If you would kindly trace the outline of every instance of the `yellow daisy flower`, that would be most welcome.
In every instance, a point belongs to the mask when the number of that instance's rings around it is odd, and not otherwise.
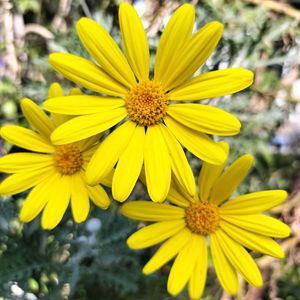
[[[87,185],[85,177],[85,168],[96,149],[95,143],[99,139],[99,135],[74,143],[54,146],[49,137],[57,126],[70,119],[70,117],[56,114],[52,114],[52,121],[31,99],[23,99],[20,104],[24,116],[35,131],[14,125],[6,125],[1,128],[1,136],[9,142],[30,151],[10,154],[0,158],[0,171],[13,174],[0,183],[0,195],[11,195],[19,193],[33,187],[26,199],[20,213],[21,222],[31,222],[44,208],[41,222],[43,229],[53,229],[61,220],[70,202],[74,219],[78,223],[85,221],[89,212],[90,206],[89,198],[98,206],[105,210],[110,204],[110,200],[105,191],[100,185],[91,187]],[[49,98],[64,95],[61,87],[57,84],[53,84],[49,91]],[[70,94],[77,95],[81,92],[77,89],[71,89]],[[109,184],[109,179],[104,183]]]
[[[219,280],[224,289],[230,294],[236,294],[238,290],[238,280],[237,273],[241,274],[250,284],[256,287],[262,285],[262,279],[259,269],[245,248],[279,258],[284,258],[284,252],[272,237],[280,238],[287,237],[290,233],[289,227],[280,221],[260,213],[283,202],[288,194],[282,190],[273,190],[257,192],[235,197],[227,201],[248,172],[253,162],[252,156],[247,154],[234,161],[230,167],[223,171],[224,165],[217,166],[204,162],[199,177],[199,193],[191,197],[188,192],[177,183],[172,183],[168,197],[170,204],[161,204],[148,201],[135,201],[124,204],[121,209],[123,215],[136,220],[156,222],[141,229],[130,236],[127,242],[129,247],[133,249],[140,249],[155,245],[162,242],[160,247],[143,269],[143,274],[149,274],[157,270],[176,256],[168,278],[167,288],[169,293],[174,296],[180,293],[187,283],[190,299],[200,299],[205,285],[208,260],[206,241],[210,246],[213,263]],[[220,143],[224,150],[228,153],[228,147],[226,143]]]
[[[92,185],[98,183],[116,164],[116,169],[112,183],[113,197],[119,201],[127,200],[140,174],[141,169],[144,164],[149,195],[153,201],[163,201],[168,193],[171,179],[171,169],[179,182],[184,185],[190,194],[194,194],[193,176],[180,143],[199,158],[212,164],[222,164],[225,159],[225,153],[222,148],[210,138],[208,134],[224,136],[237,135],[240,130],[240,122],[233,115],[211,106],[186,102],[221,96],[237,92],[251,85],[253,80],[253,73],[245,69],[237,68],[215,71],[190,78],[212,53],[222,35],[223,25],[216,21],[208,24],[192,36],[192,31],[195,19],[195,12],[192,5],[186,4],[180,7],[173,15],[162,35],[157,49],[153,77],[149,78],[150,60],[147,38],[138,14],[129,3],[121,3],[119,11],[119,20],[123,46],[126,57],[109,34],[93,20],[86,18],[80,19],[77,24],[77,32],[82,43],[96,62],[91,62],[83,58],[65,53],[55,53],[50,55],[49,61],[56,71],[79,85],[107,96],[74,96],[49,100],[44,103],[45,108],[52,112],[82,116],[75,118],[56,129],[51,137],[54,144],[70,143],[108,129],[121,122],[123,123],[110,134],[95,153],[87,169],[87,180]]]

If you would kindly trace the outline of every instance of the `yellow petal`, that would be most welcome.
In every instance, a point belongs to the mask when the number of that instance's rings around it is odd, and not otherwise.
[[[171,168],[175,176],[182,187],[186,189],[188,193],[192,196],[196,194],[196,189],[193,172],[192,171],[188,161],[184,152],[181,145],[167,127],[161,124],[160,129],[165,141],[169,151],[170,156]]]
[[[0,158],[0,171],[7,173],[27,172],[26,171],[26,170],[35,169],[41,169],[53,165],[53,157],[48,155],[43,154],[29,153],[13,153],[4,156]]]
[[[225,221],[221,221],[220,226],[225,233],[229,236],[235,241],[243,246],[256,252],[272,256],[278,258],[284,258],[284,253],[280,246],[276,242],[270,238],[254,233],[242,229]]]
[[[69,90],[69,94],[70,96],[75,95],[83,95],[82,91],[78,88],[72,88]]]
[[[196,261],[195,266],[190,278],[189,283],[188,289],[189,295],[191,299],[199,299],[201,296],[205,287],[207,270],[208,260],[208,256],[206,242],[205,238],[201,235],[199,240],[200,242],[199,249],[197,250],[199,253],[198,258]]]
[[[64,92],[62,88],[59,83],[56,82],[52,84],[51,85],[48,90],[48,98],[60,97],[64,96]]]
[[[107,209],[110,205],[110,200],[107,194],[104,189],[99,185],[97,185],[92,187],[88,186],[87,187],[88,192],[89,196],[95,205],[103,209]]]
[[[71,115],[81,115],[99,113],[106,111],[112,110],[119,107],[124,106],[124,100],[117,98],[104,97],[84,95],[76,95],[74,96],[70,96],[58,97],[45,101],[43,105],[48,110],[52,112],[57,113]]]
[[[170,90],[179,85],[188,79],[207,59],[212,53],[221,37],[223,30],[223,25],[216,21],[209,23],[200,29],[184,46],[177,57],[176,62],[170,67],[166,70],[163,83],[166,90]]]
[[[248,216],[243,215],[239,216],[240,215],[231,215],[223,214],[223,210],[221,208],[221,218],[226,221],[234,225],[244,229],[261,235],[280,238],[288,237],[291,231],[289,226],[278,220],[274,218],[264,215],[260,214],[246,215]]]
[[[144,30],[143,25],[136,11],[130,4],[126,2],[122,2],[119,7],[119,21],[122,38],[122,40],[126,55],[128,61],[138,80],[143,81],[148,79],[150,62],[149,49],[146,35]]]
[[[57,226],[62,219],[69,204],[70,196],[70,190],[71,180],[70,176],[60,176],[53,184],[51,189],[48,192],[48,198],[49,200],[43,212],[41,222],[42,228],[50,230]]]
[[[99,24],[92,20],[87,18],[81,18],[76,25],[77,32],[80,39],[82,43],[86,49],[90,54],[106,72],[116,80],[125,86],[129,88],[136,83],[135,78],[129,65],[123,54],[116,43],[112,38]]]
[[[216,272],[218,278],[221,284],[225,291],[231,295],[233,295],[237,293],[239,287],[238,282],[237,273],[228,259],[225,255],[221,245],[220,244],[218,240],[216,235],[214,233],[210,235],[211,249],[211,251],[213,262]]]
[[[62,75],[68,79],[81,86],[96,92],[114,96],[122,96],[126,94],[128,89],[120,83],[115,80],[109,75],[101,68],[95,64],[85,59],[71,54],[65,53],[54,53],[49,55],[49,62],[54,69]]]
[[[226,159],[226,153],[223,148],[206,135],[195,131],[195,130],[188,128],[182,125],[173,119],[168,116],[164,118],[165,123],[174,135],[184,147],[185,147],[192,153],[199,158],[207,162],[212,164],[217,165],[223,164]]]
[[[190,204],[190,202],[193,202],[194,194],[193,196],[189,195],[186,191],[175,182],[174,178],[172,178],[172,179],[169,192],[167,196],[167,200],[172,203],[176,205],[184,207],[188,207]]]
[[[191,37],[192,31],[195,21],[195,11],[193,6],[189,4],[185,4],[179,7],[172,16],[166,27],[163,32],[158,45],[155,59],[154,80],[164,83],[167,79],[165,71],[169,68],[174,69],[174,64],[176,64],[179,52]]]
[[[168,278],[167,289],[169,293],[173,296],[175,296],[179,294],[185,286],[189,280],[194,269],[197,261],[199,257],[202,253],[200,255],[200,249],[202,249],[203,237],[193,233],[189,241],[185,246],[179,253],[174,262],[172,267]]]
[[[54,147],[45,139],[43,138],[38,134],[33,131],[19,126],[13,125],[6,125],[1,128],[1,137],[3,138],[12,144],[19,146],[19,147],[33,151],[45,153],[50,153],[54,151]]]
[[[192,235],[190,230],[186,228],[184,228],[171,237],[166,241],[160,247],[152,257],[143,268],[143,273],[146,275],[153,273],[161,267],[178,254],[187,243],[189,242]]]
[[[11,195],[19,193],[28,189],[36,185],[49,178],[54,174],[55,170],[52,165],[49,167],[45,167],[41,169],[29,169],[25,172],[18,173],[11,175],[3,181],[1,182],[0,187],[0,195]]]
[[[48,193],[50,189],[53,189],[52,185],[57,179],[60,175],[56,173],[47,180],[48,181],[45,180],[33,188],[27,197],[21,209],[20,214],[19,216],[21,221],[26,223],[31,221],[39,214],[46,204],[48,200]]]
[[[263,284],[262,278],[259,270],[257,266],[252,258],[246,250],[239,244],[233,240],[225,233],[221,230],[217,230],[215,233],[217,239],[224,252],[228,259],[234,267],[245,279],[247,281],[253,286],[258,287]]]
[[[180,123],[193,130],[209,134],[224,136],[229,136],[238,134],[240,130],[241,125],[239,121],[235,116],[220,109],[208,105],[196,104],[172,104],[168,106],[167,114]]]
[[[234,161],[216,181],[212,188],[211,193],[211,201],[214,203],[219,204],[228,199],[240,184],[248,173],[253,164],[253,158],[250,154],[245,154]]]
[[[220,209],[222,214],[231,215],[235,215],[254,214],[262,212],[272,208],[280,204],[285,201],[287,197],[287,193],[282,190],[270,190],[268,191],[264,191],[247,194],[234,198],[222,205]]]
[[[112,185],[112,194],[114,199],[121,202],[125,201],[131,193],[137,181],[140,174],[142,168],[144,155],[145,133],[145,129],[141,126],[137,126],[127,146],[124,151],[121,155],[118,162],[113,178]]]
[[[66,144],[81,140],[86,138],[100,133],[110,128],[119,122],[126,117],[126,112],[125,108],[119,108],[108,111],[105,111],[93,114],[76,117],[58,127],[52,134],[51,137],[52,142],[57,145]]]
[[[215,182],[222,172],[226,164],[227,160],[227,158],[222,165],[213,165],[206,162],[203,162],[200,173],[198,179],[198,183],[200,200],[203,201],[207,201],[209,197],[211,188],[214,184]],[[229,145],[225,142],[220,141],[219,144],[223,148],[226,153],[226,157],[228,157],[229,153]]]
[[[87,217],[90,209],[90,205],[87,188],[83,178],[81,177],[80,173],[77,173],[71,176],[71,204],[72,212],[75,222],[80,223],[86,220]]]
[[[151,126],[147,128],[145,143],[144,160],[145,172],[148,192],[151,199],[156,202],[160,202],[164,201],[169,191],[171,180],[171,168],[170,159],[167,147],[161,132],[159,126]]]
[[[22,99],[20,103],[22,111],[25,117],[33,129],[37,130],[42,136],[48,140],[49,139],[51,134],[54,129],[54,125],[53,124],[49,118],[39,106],[29,99],[24,98],[26,99]]]
[[[124,204],[121,208],[121,213],[125,216],[132,219],[143,221],[153,221],[157,222],[164,221],[175,220],[184,218],[185,214],[184,210],[178,207],[167,204],[155,203],[148,201],[133,201]]]
[[[253,72],[245,69],[239,68],[228,68],[230,69],[220,70],[205,73],[185,82],[168,93],[169,98],[173,100],[200,100],[210,98],[218,97],[226,95],[235,93],[244,89],[251,85],[253,82]]]
[[[149,247],[159,243],[163,241],[172,236],[185,227],[185,222],[182,218],[182,220],[165,221],[157,223],[144,227],[130,236],[127,241],[128,246],[132,249],[140,249]]]
[[[101,181],[114,167],[118,160],[120,156],[123,152],[132,136],[135,130],[136,124],[130,121],[128,121],[116,129],[101,143],[99,147],[94,154],[87,168],[86,173],[87,182],[91,185],[94,185]]]

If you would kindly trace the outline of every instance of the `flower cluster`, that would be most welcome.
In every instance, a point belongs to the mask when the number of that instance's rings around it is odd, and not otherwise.
[[[93,59],[93,62],[69,53],[54,53],[49,56],[49,62],[57,72],[78,85],[97,93],[93,95],[84,95],[77,89],[72,89],[66,97],[57,82],[50,86],[48,99],[44,103],[45,109],[50,112],[50,117],[30,99],[21,100],[22,111],[32,129],[11,125],[1,127],[1,136],[9,142],[28,151],[9,154],[0,159],[0,171],[11,174],[0,185],[0,195],[10,195],[31,189],[20,213],[21,222],[30,222],[43,210],[41,225],[45,229],[52,229],[59,224],[70,202],[75,222],[83,222],[89,215],[90,201],[105,210],[111,202],[100,183],[111,187],[114,200],[124,202],[129,196],[139,178],[146,184],[151,201],[134,201],[125,203],[120,210],[128,218],[155,223],[144,227],[128,238],[128,247],[139,250],[162,242],[160,247],[143,269],[144,274],[150,274],[175,257],[168,281],[168,290],[171,295],[178,295],[187,283],[190,299],[199,299],[205,286],[208,257],[206,241],[209,241],[211,254],[219,281],[228,293],[235,294],[238,289],[237,273],[241,274],[252,286],[262,285],[262,279],[258,268],[245,248],[279,258],[285,256],[282,250],[272,238],[288,237],[290,230],[284,223],[261,213],[285,201],[287,192],[279,190],[257,192],[230,198],[251,167],[254,158],[247,154],[239,158],[224,170],[229,153],[229,146],[224,142],[215,142],[211,136],[231,136],[239,133],[241,125],[236,116],[215,107],[198,103],[199,100],[231,94],[247,88],[253,81],[253,72],[240,68],[213,71],[193,76],[215,49],[222,35],[223,27],[217,20],[192,33],[196,14],[192,5],[184,4],[174,14],[165,28],[157,48],[154,67],[154,75],[150,77],[150,54],[146,35],[141,22],[134,8],[129,3],[121,3],[119,10],[119,20],[124,54],[108,33],[93,20],[86,18],[79,19],[76,28],[80,40]],[[183,147],[203,161],[197,187]],[[112,128],[110,132],[103,139],[103,133]]]

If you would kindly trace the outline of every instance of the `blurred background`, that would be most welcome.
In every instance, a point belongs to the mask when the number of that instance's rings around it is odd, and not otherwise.
[[[265,284],[260,288],[251,288],[242,279],[240,291],[236,297],[231,297],[224,293],[217,280],[210,261],[207,283],[203,300],[218,300],[240,299],[247,300],[273,299],[300,300],[300,102],[300,0],[240,0],[148,1],[134,1],[147,32],[153,61],[156,47],[164,27],[173,11],[184,2],[194,4],[197,14],[195,30],[212,20],[218,20],[225,25],[224,35],[216,50],[201,71],[237,67],[249,68],[255,72],[255,83],[248,89],[235,95],[212,99],[206,102],[231,112],[241,120],[243,127],[240,135],[226,139],[231,145],[230,161],[246,152],[255,155],[255,166],[238,191],[244,193],[267,189],[286,189],[290,196],[286,203],[269,213],[290,225],[293,233],[289,238],[279,241],[287,254],[283,261],[254,254],[262,272]],[[153,275],[146,277],[140,271],[155,249],[136,251],[127,249],[126,239],[139,225],[135,222],[129,221],[119,215],[119,206],[114,202],[107,213],[92,207],[88,221],[78,225],[74,224],[69,211],[57,229],[49,232],[41,230],[39,218],[26,226],[18,221],[18,212],[26,196],[24,193],[11,197],[2,197],[0,203],[0,299],[103,300],[173,300],[166,292],[166,281],[170,267],[166,266]],[[46,99],[49,85],[55,81],[61,82],[66,92],[73,84],[54,73],[47,61],[50,52],[67,52],[88,57],[76,36],[75,21],[84,16],[95,19],[109,31],[118,43],[120,43],[117,14],[119,1],[93,0],[0,0],[0,123],[26,124],[20,111],[19,100],[26,96],[39,103]],[[145,189],[139,183],[130,198],[135,199],[148,199]],[[0,155],[20,150],[0,140]],[[194,156],[188,156],[197,177],[201,164]],[[189,299],[185,291],[174,299],[180,300]]]

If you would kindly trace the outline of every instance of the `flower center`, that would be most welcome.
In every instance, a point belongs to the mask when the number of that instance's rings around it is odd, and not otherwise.
[[[186,215],[185,217],[188,228],[193,232],[203,235],[207,235],[214,232],[218,227],[220,219],[218,208],[215,204],[207,202],[198,202],[196,203],[192,203],[185,211]]]
[[[72,175],[78,172],[81,168],[83,164],[83,158],[79,148],[75,145],[70,144],[68,145],[57,146],[54,155],[55,166],[58,172],[62,174],[63,175]]]
[[[151,81],[144,81],[146,82],[141,82],[134,86],[128,93],[125,99],[127,112],[131,120],[143,126],[149,126],[157,124],[161,122],[166,114],[168,103],[168,96],[164,91],[161,84],[157,82]]]

